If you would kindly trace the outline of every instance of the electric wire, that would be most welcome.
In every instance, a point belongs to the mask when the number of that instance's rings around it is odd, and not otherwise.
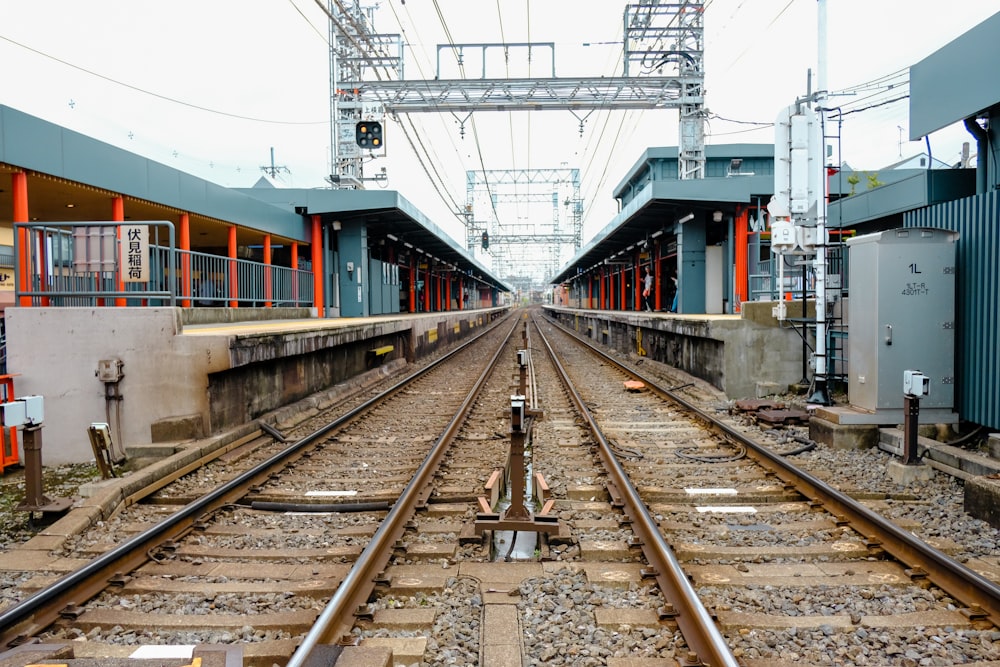
[[[271,119],[249,116],[211,108],[155,92],[105,75],[90,69],[75,64],[2,35],[0,35],[0,39],[50,60],[121,87],[171,103],[212,114],[235,119],[269,124],[294,126],[311,125],[321,125],[328,121],[294,121]]]

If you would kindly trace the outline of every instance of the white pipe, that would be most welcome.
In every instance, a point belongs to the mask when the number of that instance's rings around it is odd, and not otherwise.
[[[827,212],[827,182],[825,166],[825,106],[827,95],[827,21],[826,0],[818,0],[818,47],[817,90],[815,98],[817,131],[818,141],[811,142],[814,162],[813,168],[817,170],[816,233],[817,252],[814,261],[816,324],[815,367],[816,390],[824,396],[828,396],[826,384],[826,260],[827,234],[826,226]]]

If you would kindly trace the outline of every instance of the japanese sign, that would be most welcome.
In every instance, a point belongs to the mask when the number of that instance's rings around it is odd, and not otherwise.
[[[121,227],[120,260],[121,274],[124,282],[149,282],[149,265],[150,257],[148,237],[148,225],[123,225]]]

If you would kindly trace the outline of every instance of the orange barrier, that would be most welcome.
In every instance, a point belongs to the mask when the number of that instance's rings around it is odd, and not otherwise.
[[[0,473],[4,472],[8,466],[20,464],[17,437],[17,429],[14,425],[9,428],[4,426],[0,428]],[[0,402],[7,403],[15,400],[14,389],[14,378],[17,374],[2,374],[0,378]]]

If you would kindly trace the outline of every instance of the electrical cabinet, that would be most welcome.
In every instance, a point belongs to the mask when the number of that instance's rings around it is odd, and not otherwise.
[[[902,409],[904,405],[902,386],[905,370],[918,371],[929,380],[926,395],[921,397],[920,409],[952,409],[955,401],[955,355],[956,245],[958,233],[940,229],[919,227],[895,229],[849,239],[850,285],[848,304],[848,398],[852,407],[869,412]]]

